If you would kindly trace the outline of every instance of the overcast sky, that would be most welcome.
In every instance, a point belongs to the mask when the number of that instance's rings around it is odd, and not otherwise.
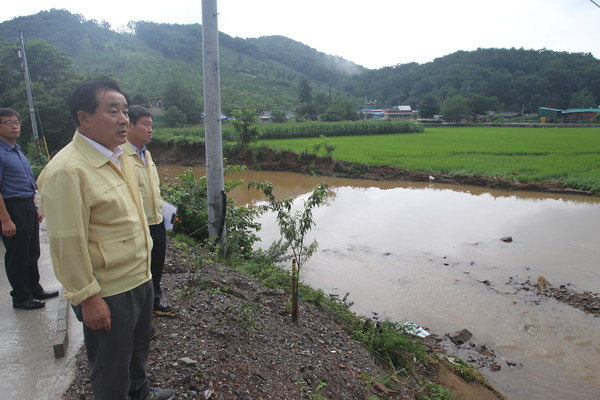
[[[426,0],[218,0],[217,5],[219,30],[231,36],[244,38],[274,35],[282,35],[303,43],[324,53],[340,56],[368,68],[378,68],[411,62],[424,63],[459,50],[474,50],[478,48],[519,48],[591,53],[600,60],[600,15],[599,0]],[[85,19],[107,20],[114,29],[126,26],[128,21],[148,21],[183,24],[202,23],[201,8],[202,0],[170,0],[165,2],[104,0],[100,1],[65,0],[29,0],[22,2],[13,2],[2,10],[0,17],[2,21],[55,8],[83,15]]]

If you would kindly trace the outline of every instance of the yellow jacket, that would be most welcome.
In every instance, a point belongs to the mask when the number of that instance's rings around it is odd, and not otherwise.
[[[40,175],[37,182],[41,196],[41,205],[45,216],[52,260],[56,276],[66,290],[65,295],[74,306],[95,294],[105,297],[129,291],[151,279],[150,264],[150,254],[152,243],[142,205],[136,173],[129,157],[121,155],[119,159],[121,169],[103,155],[77,131],[72,141],[66,146],[49,162]]]
[[[127,142],[122,147],[124,155],[130,157],[135,165],[144,209],[149,225],[154,225],[159,224],[163,221],[162,208],[163,201],[160,192],[160,181],[158,172],[155,164],[152,159],[150,152],[147,149],[144,154],[146,159],[146,164],[140,157],[131,143]]]

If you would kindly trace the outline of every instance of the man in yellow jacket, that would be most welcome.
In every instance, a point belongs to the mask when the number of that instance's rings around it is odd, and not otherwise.
[[[168,389],[157,389],[149,386],[145,365],[149,350],[153,297],[150,267],[150,253],[152,245],[134,166],[128,157],[123,156],[121,147],[126,141],[128,125],[128,99],[114,80],[104,78],[87,81],[78,86],[69,97],[69,111],[77,129],[71,142],[50,161],[38,178],[42,209],[46,217],[51,256],[56,276],[65,288],[65,295],[74,307],[77,316],[84,324],[84,338],[90,369],[90,381],[96,400],[165,400],[173,398],[174,392]]]
[[[142,106],[132,104],[129,108],[129,127],[127,136],[128,142],[122,146],[124,155],[128,156],[136,167],[144,210],[146,215],[153,244],[151,255],[151,268],[154,291],[154,297],[153,312],[158,315],[170,315],[176,310],[162,301],[162,292],[160,284],[164,266],[166,249],[166,232],[162,212],[162,205],[163,201],[160,192],[160,183],[157,168],[153,161],[150,152],[145,148],[152,138],[153,120],[151,112]]]

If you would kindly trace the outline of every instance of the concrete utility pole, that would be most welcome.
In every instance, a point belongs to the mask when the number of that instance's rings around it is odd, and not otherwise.
[[[208,221],[209,237],[218,239],[222,245],[224,243],[226,201],[225,198],[222,144],[221,115],[220,76],[217,12],[217,0],[202,0],[202,35],[203,57],[203,73],[205,116],[205,130],[206,166],[208,209]]]

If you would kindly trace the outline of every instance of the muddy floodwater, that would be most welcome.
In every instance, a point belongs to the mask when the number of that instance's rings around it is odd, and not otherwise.
[[[308,176],[290,173],[247,171],[236,176],[248,181],[267,180],[275,184],[277,197],[297,197],[299,205],[313,187],[322,181],[328,184],[331,192],[327,204],[314,211],[315,227],[310,235],[319,242],[319,252],[304,266],[303,281],[330,294],[343,296],[347,293],[355,311],[365,316],[410,321],[428,327],[431,332],[442,335],[466,328],[473,333],[472,343],[493,348],[499,360],[500,371],[483,370],[490,382],[511,400],[598,399],[600,391],[600,319],[573,307],[523,289],[522,284],[542,276],[554,286],[565,285],[576,291],[600,292],[600,198],[528,192],[504,192],[475,187],[440,185],[432,183],[386,182]],[[266,215],[260,218],[262,247],[279,238],[274,215]],[[239,204],[255,203],[263,199],[253,190],[236,189],[230,196]],[[175,167],[162,167],[172,176],[183,170]],[[199,177],[204,170],[196,168],[195,172]]]

